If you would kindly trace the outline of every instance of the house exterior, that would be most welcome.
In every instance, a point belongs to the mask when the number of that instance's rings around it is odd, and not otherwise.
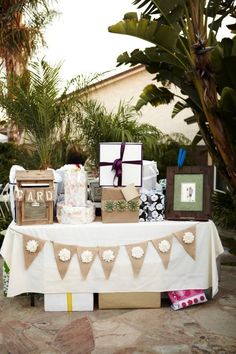
[[[153,80],[154,76],[148,73],[143,65],[140,65],[124,71],[112,74],[108,77],[91,86],[89,91],[92,98],[103,104],[109,112],[112,111],[116,111],[120,101],[129,103],[131,105],[135,105],[139,98],[139,96],[146,85],[153,83],[156,84]],[[192,111],[190,109],[186,109],[172,119],[171,116],[174,105],[179,100],[175,99],[169,104],[164,104],[157,107],[153,107],[149,104],[141,108],[141,116],[139,119],[140,123],[149,123],[159,128],[164,134],[182,133],[191,140],[193,139],[198,130],[197,124],[186,124],[185,119],[193,115]],[[181,96],[180,90],[172,85],[171,91]]]

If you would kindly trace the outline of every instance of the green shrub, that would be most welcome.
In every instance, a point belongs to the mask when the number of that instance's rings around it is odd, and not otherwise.
[[[17,145],[12,142],[10,143],[0,143],[0,183],[4,185],[9,181],[9,175],[10,169],[12,165],[19,165],[27,169],[38,169],[39,163],[36,154],[31,151],[28,146],[24,145]]]
[[[235,229],[236,231],[236,197],[227,191],[226,193],[216,192],[213,194],[212,201],[213,217],[213,221],[219,226],[226,229]]]

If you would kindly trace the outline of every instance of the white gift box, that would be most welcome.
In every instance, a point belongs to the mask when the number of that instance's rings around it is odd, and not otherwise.
[[[137,188],[142,186],[142,143],[119,143],[113,142],[111,143],[100,143],[100,153],[99,176],[99,184],[104,187],[109,186],[126,186],[130,184],[134,184]],[[114,163],[117,167],[117,162],[120,163],[122,170],[122,175],[120,179],[115,175],[117,170],[113,169]],[[124,147],[123,155],[122,152],[122,147]]]
[[[155,161],[143,160],[142,180],[142,188],[147,189],[145,190],[150,190],[155,188],[157,183],[157,175],[159,175],[159,170],[158,172],[157,164]]]
[[[51,294],[47,293],[49,294],[44,294],[44,310],[47,311],[69,311],[67,312],[76,311],[93,311],[94,307],[94,294],[92,293],[65,293]]]

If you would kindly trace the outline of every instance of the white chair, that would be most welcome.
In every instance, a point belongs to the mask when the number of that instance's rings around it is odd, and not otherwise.
[[[9,183],[7,183],[3,188],[0,194],[0,203],[4,203],[6,208],[8,212],[10,211],[9,206],[10,199],[9,196]],[[0,205],[0,210],[4,218],[5,218],[5,215],[2,207]]]
[[[10,191],[9,195],[11,210],[11,212],[13,220],[15,220],[15,206],[14,193],[16,182],[16,177],[15,179],[16,171],[21,170],[25,170],[22,166],[18,165],[13,165],[10,170],[9,177]]]

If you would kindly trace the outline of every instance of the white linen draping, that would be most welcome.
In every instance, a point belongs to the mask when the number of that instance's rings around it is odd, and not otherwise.
[[[7,296],[11,297],[25,292],[46,293],[87,292],[92,293],[115,292],[158,292],[189,289],[207,289],[212,287],[212,297],[218,292],[218,276],[216,258],[224,251],[216,227],[212,221],[203,222],[183,221],[172,221],[133,223],[106,224],[97,221],[90,224],[70,225],[58,224],[46,225],[18,226],[13,222],[9,225],[1,250],[1,254],[10,268],[10,275],[8,292]],[[73,256],[67,272],[63,280],[60,278],[53,251],[53,246],[51,242],[46,242],[43,249],[27,270],[25,270],[22,240],[22,234],[33,236],[44,240],[73,245],[93,247],[121,246],[109,279],[105,277],[100,260],[97,256],[85,281],[81,274],[77,256]],[[173,236],[173,241],[169,264],[166,270],[159,256],[152,243],[148,242],[147,250],[143,265],[138,277],[134,277],[131,264],[124,245],[147,241],[169,235],[175,232],[183,230],[196,224],[196,260],[194,261],[184,249],[177,239]]]

